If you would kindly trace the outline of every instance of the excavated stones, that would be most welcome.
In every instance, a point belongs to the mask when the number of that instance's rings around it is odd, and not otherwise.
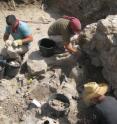
[[[111,15],[106,18],[98,21],[97,23],[91,24],[85,27],[85,28],[82,32],[80,36],[80,38],[79,43],[80,43],[83,50],[91,57],[92,63],[93,64],[96,66],[103,66],[103,75],[105,78],[109,83],[113,90],[114,89],[116,92],[117,88],[117,75],[116,77],[117,71],[117,15]],[[117,95],[116,96],[117,98]]]

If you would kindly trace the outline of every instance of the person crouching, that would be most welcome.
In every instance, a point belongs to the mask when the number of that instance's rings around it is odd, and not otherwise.
[[[9,56],[11,58],[15,59],[16,57],[16,59],[20,56],[18,55],[23,55],[29,50],[29,46],[30,42],[34,41],[33,40],[32,33],[30,29],[26,23],[17,19],[15,16],[16,15],[8,15],[6,18],[6,24],[7,22],[6,30],[4,34],[3,39],[5,42],[6,47],[6,51],[7,55],[5,56]],[[13,42],[12,40],[8,40],[10,35],[12,35],[13,39]],[[5,53],[4,51],[3,55]]]
[[[62,53],[63,51],[64,53],[65,49],[69,51],[68,52],[72,54],[77,53],[77,56],[80,56],[80,52],[73,46],[72,41],[77,40],[80,32],[81,30],[81,24],[79,20],[80,19],[78,19],[74,17],[65,16],[57,20],[52,24],[51,25],[48,30],[48,32],[49,38],[55,41],[59,49],[61,49]]]
[[[108,89],[108,88],[107,84],[104,83],[98,84],[95,82],[90,82],[84,85],[83,98],[84,101],[88,107],[91,107],[97,116],[97,124],[117,124],[117,101],[114,97],[110,96],[106,96],[105,94],[107,93]]]

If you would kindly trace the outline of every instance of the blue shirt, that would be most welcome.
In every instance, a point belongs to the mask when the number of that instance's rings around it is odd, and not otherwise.
[[[31,30],[30,29],[27,24],[27,23],[20,21],[19,20],[19,25],[17,29],[16,28],[16,32],[14,32],[12,31],[12,27],[11,26],[7,26],[6,29],[5,33],[11,34],[14,39],[14,40],[23,39],[28,36],[32,34]]]

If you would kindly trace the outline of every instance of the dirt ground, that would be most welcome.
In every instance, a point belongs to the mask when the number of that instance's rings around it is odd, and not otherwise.
[[[5,30],[6,25],[5,18],[6,16],[10,14],[14,14],[19,20],[30,21],[32,21],[32,23],[28,23],[32,31],[32,33],[35,41],[39,34],[43,36],[47,34],[47,30],[50,24],[50,23],[54,21],[54,18],[51,17],[51,14],[48,13],[43,11],[44,10],[40,9],[40,5],[38,2],[37,5],[30,5],[24,6],[26,5],[21,5],[20,7],[16,7],[16,9],[15,11],[10,9],[9,8],[3,1],[0,6],[1,7],[0,12],[0,41],[1,43],[0,48],[4,47],[3,35]],[[19,120],[23,114],[26,108],[26,104],[24,100],[23,98],[22,100],[23,95],[17,96],[16,91],[18,88],[16,79],[8,80],[4,80],[3,78],[2,83],[3,86],[4,84],[6,88],[5,92],[3,89],[3,94],[6,94],[7,99],[3,100],[5,101],[0,102],[1,110],[0,115],[0,124],[14,124],[18,123]],[[37,95],[37,100],[39,97],[39,101],[41,99],[43,95],[48,95],[49,91],[49,90],[45,88],[43,91],[43,93],[38,96],[37,94],[37,90],[39,94],[40,93],[41,93],[40,89],[35,89],[33,92],[34,97],[36,97]],[[8,96],[7,90],[11,93],[11,97],[9,94]],[[44,92],[45,89],[48,92]],[[43,89],[40,86],[41,90]],[[25,123],[28,124],[29,124],[29,122]],[[30,122],[30,124],[34,124],[32,123]],[[57,17],[57,16],[58,15],[54,16]],[[11,39],[13,38],[11,37],[10,37]],[[53,14],[52,15],[53,17]]]
[[[28,102],[30,102],[25,98],[23,98],[25,93],[25,85],[23,88],[24,91],[17,91],[17,90],[18,88],[16,79],[11,79],[13,80],[3,80],[2,85],[7,88],[6,89],[3,93],[5,92],[7,99],[6,99],[2,102],[0,102],[0,110],[1,108],[0,117],[0,124],[38,124],[42,124],[41,121],[33,120],[33,117],[35,114],[40,112],[38,110],[29,112],[31,111],[26,111]],[[6,6],[0,5],[1,6],[0,13],[0,40],[1,44],[0,47],[3,47],[4,45],[3,38],[2,40],[5,29],[6,24],[5,21],[5,17],[10,14],[15,14],[18,19],[26,21],[32,21],[32,23],[28,23],[32,30],[32,33],[34,37],[34,41],[38,36],[39,35],[43,36],[47,35],[47,31],[49,26],[54,20],[60,16],[60,15],[55,12],[50,11],[46,12],[41,9],[40,8],[40,4],[35,4],[37,5],[30,5],[24,6],[26,5],[22,5],[19,7],[17,7],[15,11],[11,10],[10,11],[8,6]],[[49,75],[50,78],[53,74],[53,70],[49,70],[51,71],[45,76],[44,80],[34,80],[32,84],[28,86],[26,86],[27,89],[31,87],[33,88],[34,86],[34,90],[32,91],[33,97],[40,101],[40,100],[47,99],[46,97],[47,97],[54,92],[55,94],[56,90],[60,90],[61,92],[61,89],[65,91],[63,87],[66,87],[66,86],[61,87],[58,85],[53,88],[54,87],[47,87],[49,86],[44,87],[40,85],[39,85],[41,81],[41,84],[51,81],[50,80],[48,77],[48,76]],[[80,113],[79,111],[78,115],[79,119],[78,124],[88,124],[91,122],[85,122],[84,111]],[[97,80],[95,79],[99,77],[97,77],[95,72],[93,72],[93,67],[90,67],[88,70],[90,70],[92,77],[89,77],[89,81],[93,80]],[[76,102],[76,109],[75,107],[72,111],[71,109],[71,115],[69,115],[72,121],[73,121],[77,118],[73,118],[76,117],[74,114],[77,108],[77,99]],[[57,119],[55,120],[59,122],[59,124],[70,124],[70,123],[68,119],[62,120],[62,118],[58,121]],[[73,88],[73,91],[71,85],[67,84],[69,86],[67,90],[67,88],[66,89],[67,92],[75,94],[74,92],[75,92]],[[12,96],[8,95],[7,91],[9,91]],[[16,90],[20,95],[15,94]],[[29,118],[28,119],[24,117],[28,117],[26,116],[27,114]],[[25,119],[25,123],[23,123],[22,120],[24,121]],[[21,122],[19,123],[18,123],[19,119]],[[57,74],[59,70],[60,69],[57,70]],[[90,75],[88,71],[87,74]],[[30,114],[34,113],[34,115],[33,115]],[[71,124],[76,124],[74,123],[76,122],[72,123]],[[58,88],[59,86],[60,88],[60,89]],[[79,103],[78,107],[80,105]],[[42,120],[44,119],[42,118],[41,118]],[[46,92],[43,91],[45,90]],[[74,108],[74,103],[73,106]],[[55,121],[54,119],[54,121],[53,124]],[[8,85],[9,83],[9,87]],[[36,89],[35,87],[36,85]],[[22,94],[23,92],[23,96]],[[80,117],[81,115],[81,119]]]

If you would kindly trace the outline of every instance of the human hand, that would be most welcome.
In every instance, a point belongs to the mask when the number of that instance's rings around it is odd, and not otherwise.
[[[14,40],[12,44],[13,46],[18,47],[16,46],[21,46],[23,43],[21,39],[17,40]]]
[[[5,44],[7,47],[12,45],[13,41],[9,40],[7,40],[6,39]]]

